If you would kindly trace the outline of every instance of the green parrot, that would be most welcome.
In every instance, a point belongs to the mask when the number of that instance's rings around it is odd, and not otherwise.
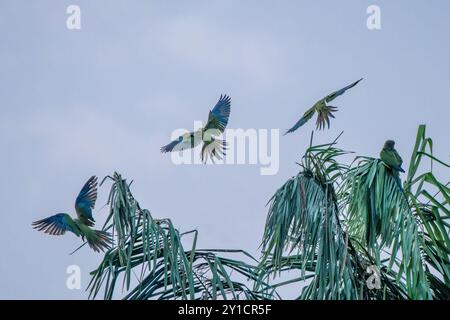
[[[92,215],[92,209],[94,208],[97,197],[97,176],[92,176],[85,184],[79,194],[75,203],[75,208],[78,219],[72,219],[67,213],[59,213],[44,219],[33,222],[32,226],[36,229],[52,235],[63,235],[67,231],[74,233],[77,237],[81,236],[84,242],[85,238],[90,247],[96,252],[103,251],[109,248],[112,241],[110,234],[104,231],[91,229],[95,221]]]
[[[403,160],[394,147],[396,142],[392,140],[387,140],[384,145],[380,153],[380,158],[391,170],[396,179],[397,183],[402,190],[401,181],[399,176],[399,172],[405,172],[402,167]]]
[[[333,100],[358,84],[358,83],[364,79],[362,78],[357,81],[341,89],[330,94],[316,102],[311,108],[306,111],[300,119],[293,127],[286,131],[285,135],[295,131],[302,126],[313,117],[313,116],[317,111],[316,129],[321,130],[325,128],[325,126],[330,127],[330,117],[335,118],[333,113],[337,111],[337,107],[326,105]]]
[[[395,145],[395,141],[391,140],[387,140],[385,143],[383,148],[380,153],[380,157],[383,162],[396,172],[405,172],[402,168],[401,166],[403,162],[403,160],[394,147]]]
[[[231,109],[231,98],[226,95],[221,95],[218,101],[214,107],[209,113],[208,120],[204,128],[201,128],[194,132],[189,132],[182,135],[160,149],[162,153],[180,151],[187,149],[194,148],[202,144],[201,157],[202,161],[205,162],[210,158],[213,163],[215,158],[221,160],[225,154],[225,152],[227,145],[226,141],[214,137],[223,133],[228,123]]]

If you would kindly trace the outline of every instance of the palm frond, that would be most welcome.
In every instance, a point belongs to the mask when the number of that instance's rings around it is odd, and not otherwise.
[[[286,262],[291,267],[295,265],[301,272],[301,280],[312,279],[299,296],[303,299],[358,299],[364,289],[364,269],[356,252],[349,248],[348,237],[340,225],[338,201],[334,181],[340,180],[347,168],[337,162],[336,157],[347,153],[335,147],[334,143],[318,146],[311,146],[307,151],[301,163],[302,171],[296,176],[288,180],[275,194],[271,199],[262,245],[263,251],[262,263],[267,273],[266,278],[270,275],[279,273],[286,268]],[[283,256],[287,252],[289,257]]]
[[[244,297],[248,299],[271,299],[275,293],[268,285],[262,285],[260,292],[249,289],[252,281],[257,279],[259,274],[258,267],[243,261],[221,256],[220,254],[240,255],[254,261],[253,257],[244,251],[238,250],[196,250],[197,230],[181,233],[174,227],[170,219],[154,219],[149,211],[141,208],[139,204],[132,196],[129,185],[116,173],[111,177],[107,177],[113,181],[109,198],[110,212],[104,230],[112,229],[117,241],[116,246],[107,252],[98,268],[91,273],[92,277],[88,287],[91,298],[95,298],[102,290],[104,294],[104,299],[112,299],[116,294],[118,281],[122,280],[122,289],[125,293],[124,299],[200,299],[204,298],[213,299],[238,299]],[[190,241],[190,250],[186,250],[182,240],[193,234],[194,238]],[[240,276],[241,282],[230,276]],[[245,284],[250,281],[250,285]]]

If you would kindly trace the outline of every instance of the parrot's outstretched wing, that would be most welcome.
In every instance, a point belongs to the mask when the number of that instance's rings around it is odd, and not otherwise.
[[[315,106],[313,106],[305,112],[298,122],[291,128],[284,133],[284,135],[295,131],[302,126],[308,121],[312,118],[316,110],[315,111]]]
[[[66,231],[70,231],[78,236],[80,234],[78,229],[75,223],[71,217],[67,214],[63,213],[57,214],[44,219],[36,221],[32,223],[33,228],[37,229],[39,231],[43,231],[46,233],[53,235],[63,235]]]
[[[222,161],[224,154],[225,156],[225,152],[227,145],[225,140],[218,139],[214,139],[212,136],[209,141],[204,141],[204,144],[201,151],[201,158],[204,163],[206,163],[209,157],[213,163],[215,158]]]
[[[92,215],[92,210],[94,209],[97,196],[97,177],[92,175],[85,184],[81,190],[76,200],[75,204],[75,208],[78,218],[80,222],[89,226],[93,226],[95,221]]]
[[[228,123],[229,118],[231,110],[231,98],[226,95],[221,95],[218,101],[213,109],[209,113],[208,120],[204,128],[205,131],[209,130],[210,131],[218,131],[211,134],[215,135],[219,135],[221,133],[223,133]]]
[[[160,151],[163,153],[175,151],[181,151],[187,149],[193,148],[197,146],[201,143],[201,135],[197,135],[193,132],[189,132],[189,136],[185,135],[180,136],[176,139],[172,141],[168,144],[162,147],[161,147]]]
[[[363,80],[363,78],[362,78],[357,81],[339,90],[332,93],[325,97],[325,101],[328,102],[332,101],[333,100],[337,97],[341,95],[358,84],[359,82]]]

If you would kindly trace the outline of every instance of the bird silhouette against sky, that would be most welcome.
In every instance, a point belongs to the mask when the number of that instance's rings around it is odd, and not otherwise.
[[[72,219],[72,217],[65,213],[60,213],[41,220],[36,221],[32,223],[33,228],[52,235],[64,235],[68,231],[74,233],[77,237],[81,236],[84,242],[86,240],[89,246],[96,252],[103,251],[109,248],[112,241],[110,234],[104,231],[91,229],[95,221],[92,215],[92,211],[94,208],[97,197],[97,176],[92,176],[84,185],[76,199],[75,208],[77,215],[77,219]]]
[[[336,117],[332,114],[338,110],[338,108],[334,106],[330,106],[326,103],[330,102],[347,91],[348,89],[352,88],[358,84],[364,78],[362,78],[357,81],[343,88],[328,95],[315,103],[311,108],[306,111],[300,119],[293,127],[286,131],[284,135],[295,131],[302,126],[312,118],[315,113],[317,113],[316,129],[321,130],[325,128],[325,126],[330,127],[330,117],[335,118]]]
[[[187,149],[194,148],[201,144],[203,144],[201,152],[201,158],[204,163],[210,158],[214,162],[214,158],[221,160],[225,154],[226,146],[227,146],[226,141],[216,137],[223,133],[227,125],[231,109],[231,98],[226,95],[221,95],[219,100],[214,107],[209,113],[208,120],[205,126],[193,132],[189,132],[182,135],[165,146],[161,147],[161,152],[163,153],[175,151],[181,151]]]
[[[391,169],[393,174],[396,179],[397,185],[398,183],[401,189],[401,181],[399,176],[399,172],[405,172],[401,166],[402,166],[403,160],[394,147],[395,145],[395,141],[391,140],[387,140],[384,145],[383,148],[380,153],[380,159]]]

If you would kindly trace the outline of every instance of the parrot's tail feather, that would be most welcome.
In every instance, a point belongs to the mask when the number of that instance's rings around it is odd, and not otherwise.
[[[401,191],[403,191],[402,183],[400,178],[399,175],[396,175],[395,178],[396,183]]]
[[[221,160],[222,160],[224,155],[226,155],[226,151],[228,147],[227,142],[224,140],[217,139],[211,138],[211,141],[205,142],[202,148],[201,153],[201,158],[204,163],[206,163],[209,157],[214,164],[214,159]]]
[[[88,244],[95,252],[104,251],[110,248],[110,247],[113,242],[110,233],[104,231],[98,230],[91,230],[91,232],[85,234],[86,239]]]
[[[338,110],[338,108],[334,106],[325,106],[325,107],[318,111],[318,116],[316,122],[316,127],[318,130],[322,130],[326,128],[330,128],[330,117],[334,118],[336,117],[332,114]]]

